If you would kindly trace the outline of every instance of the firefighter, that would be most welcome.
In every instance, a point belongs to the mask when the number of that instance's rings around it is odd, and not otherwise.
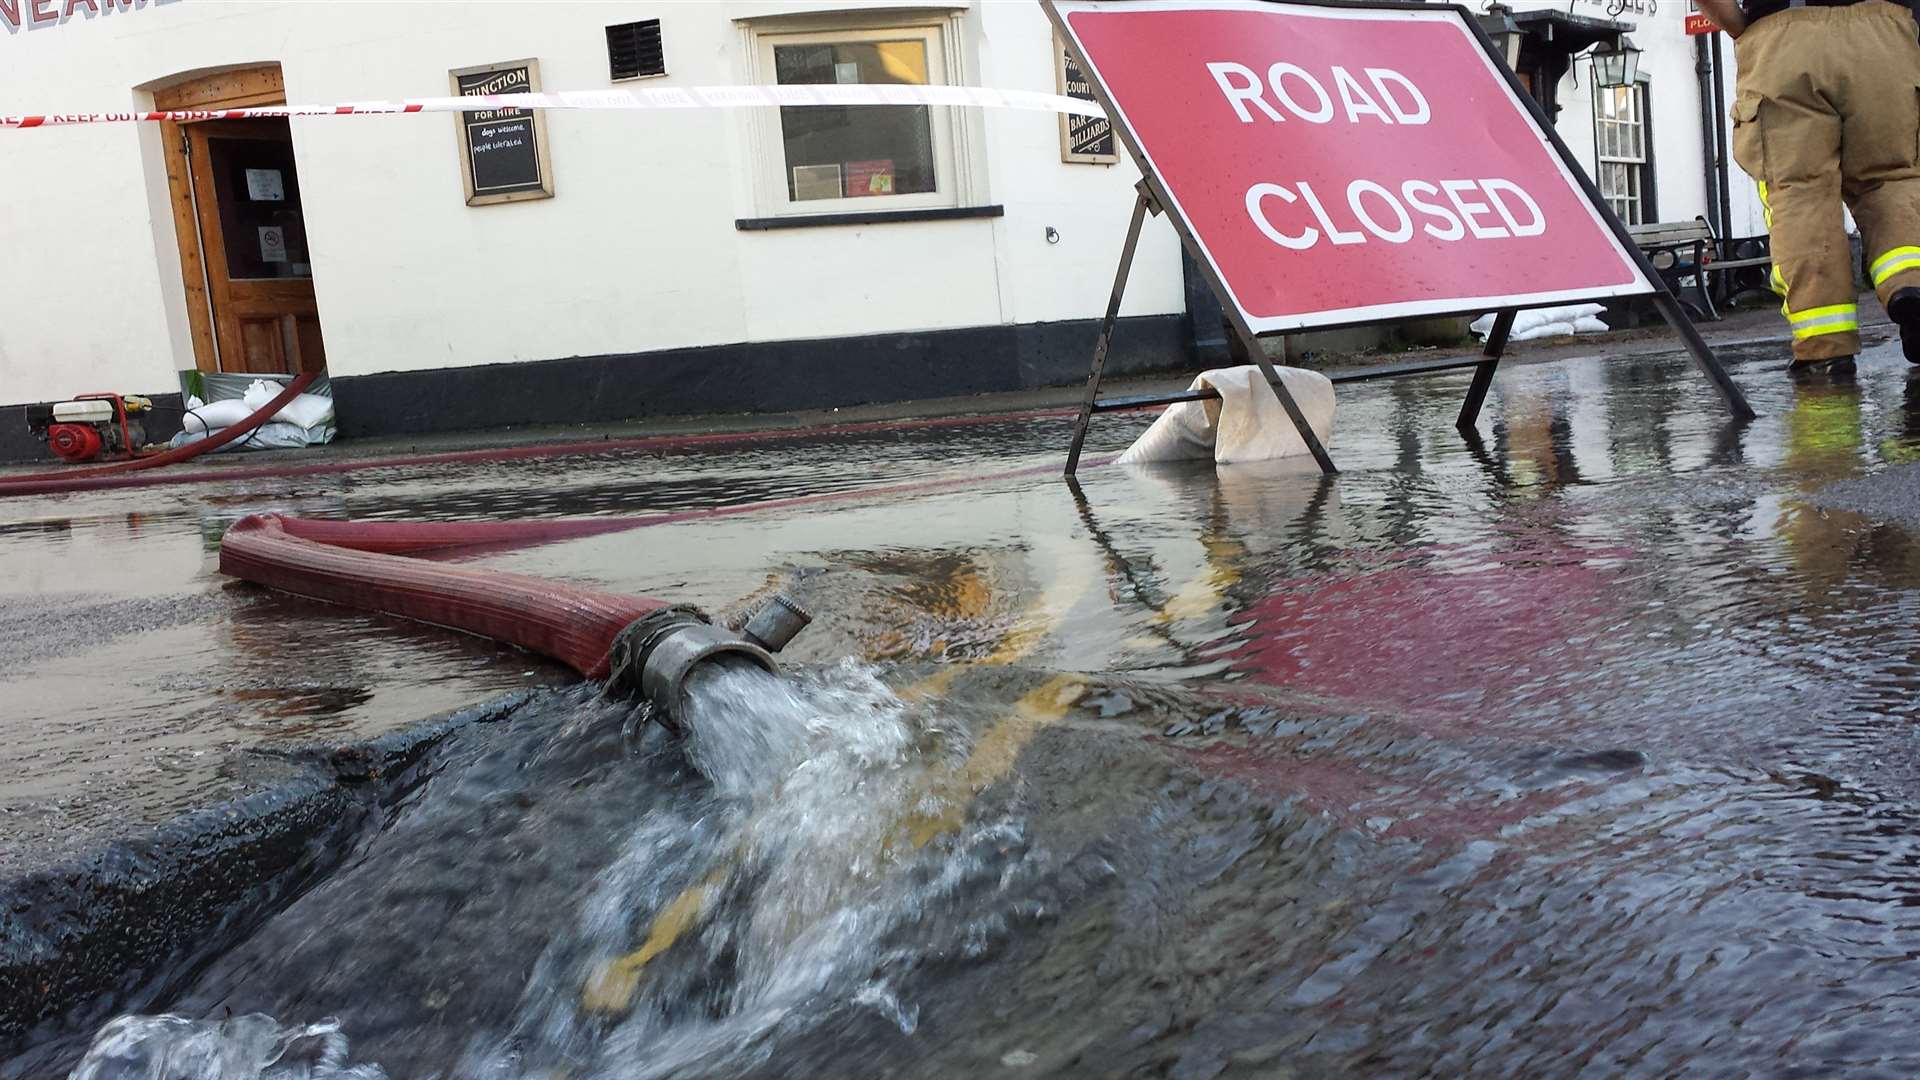
[[[1735,160],[1756,180],[1771,235],[1773,288],[1782,295],[1793,338],[1793,373],[1851,374],[1860,344],[1853,269],[1841,208],[1844,202],[1862,231],[1872,283],[1892,320],[1900,327],[1906,359],[1920,365],[1920,92],[1920,33],[1910,7],[1883,0],[1699,0],[1704,12],[1735,39],[1738,66],[1733,139]]]

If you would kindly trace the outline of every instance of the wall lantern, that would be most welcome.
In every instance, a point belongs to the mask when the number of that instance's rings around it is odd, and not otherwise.
[[[1637,79],[1639,61],[1642,51],[1623,33],[1615,43],[1601,42],[1592,53],[1595,85],[1603,88],[1633,85]]]
[[[1518,70],[1520,54],[1525,35],[1513,17],[1513,9],[1495,0],[1477,20],[1481,29],[1486,33],[1509,69]]]

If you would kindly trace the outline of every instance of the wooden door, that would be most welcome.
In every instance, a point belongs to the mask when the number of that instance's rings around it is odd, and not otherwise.
[[[204,121],[185,126],[195,216],[220,370],[230,372],[287,373],[324,370],[325,361],[291,135],[286,119]]]

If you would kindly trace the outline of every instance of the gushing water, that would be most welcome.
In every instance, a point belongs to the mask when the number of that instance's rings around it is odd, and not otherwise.
[[[96,1037],[84,1061],[71,1074],[72,1080],[199,1080],[203,1078],[257,1078],[261,1080],[384,1080],[386,1074],[374,1065],[348,1065],[348,1043],[335,1020],[283,1028],[268,1015],[250,1014],[219,1021],[198,1022],[175,1016],[123,1016],[106,1025]]]
[[[644,1077],[732,1070],[762,1062],[775,1032],[822,1021],[823,1006],[878,1015],[907,1033],[917,1022],[916,1003],[902,999],[894,980],[929,949],[982,952],[1006,920],[991,899],[1029,877],[1045,857],[1025,849],[1020,821],[999,819],[961,824],[940,784],[943,731],[930,710],[904,702],[865,668],[850,663],[816,676],[787,681],[748,665],[721,665],[695,673],[682,723],[686,758],[707,780],[703,794],[644,813],[535,963],[507,1031],[475,1031],[453,1075],[507,1078],[530,1076]],[[329,1021],[285,1029],[258,1014],[214,1024],[174,1016],[123,1017],[101,1031],[74,1080],[366,1078],[386,1075],[372,1065],[347,1065],[347,1035]],[[889,942],[889,934],[910,923],[921,932],[912,950]],[[286,1055],[304,1039],[326,1052],[295,1062]]]

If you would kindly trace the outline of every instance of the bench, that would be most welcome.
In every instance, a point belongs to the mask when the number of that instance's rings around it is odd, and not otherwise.
[[[1768,267],[1772,263],[1766,236],[1724,240],[1715,236],[1709,224],[1698,216],[1693,221],[1656,223],[1628,226],[1629,236],[1647,257],[1670,291],[1701,317],[1715,321],[1721,317],[1714,302],[1710,276],[1721,274],[1723,283],[1742,270]],[[1689,300],[1681,282],[1692,278],[1691,294],[1698,300]],[[1767,271],[1760,270],[1763,289]]]

